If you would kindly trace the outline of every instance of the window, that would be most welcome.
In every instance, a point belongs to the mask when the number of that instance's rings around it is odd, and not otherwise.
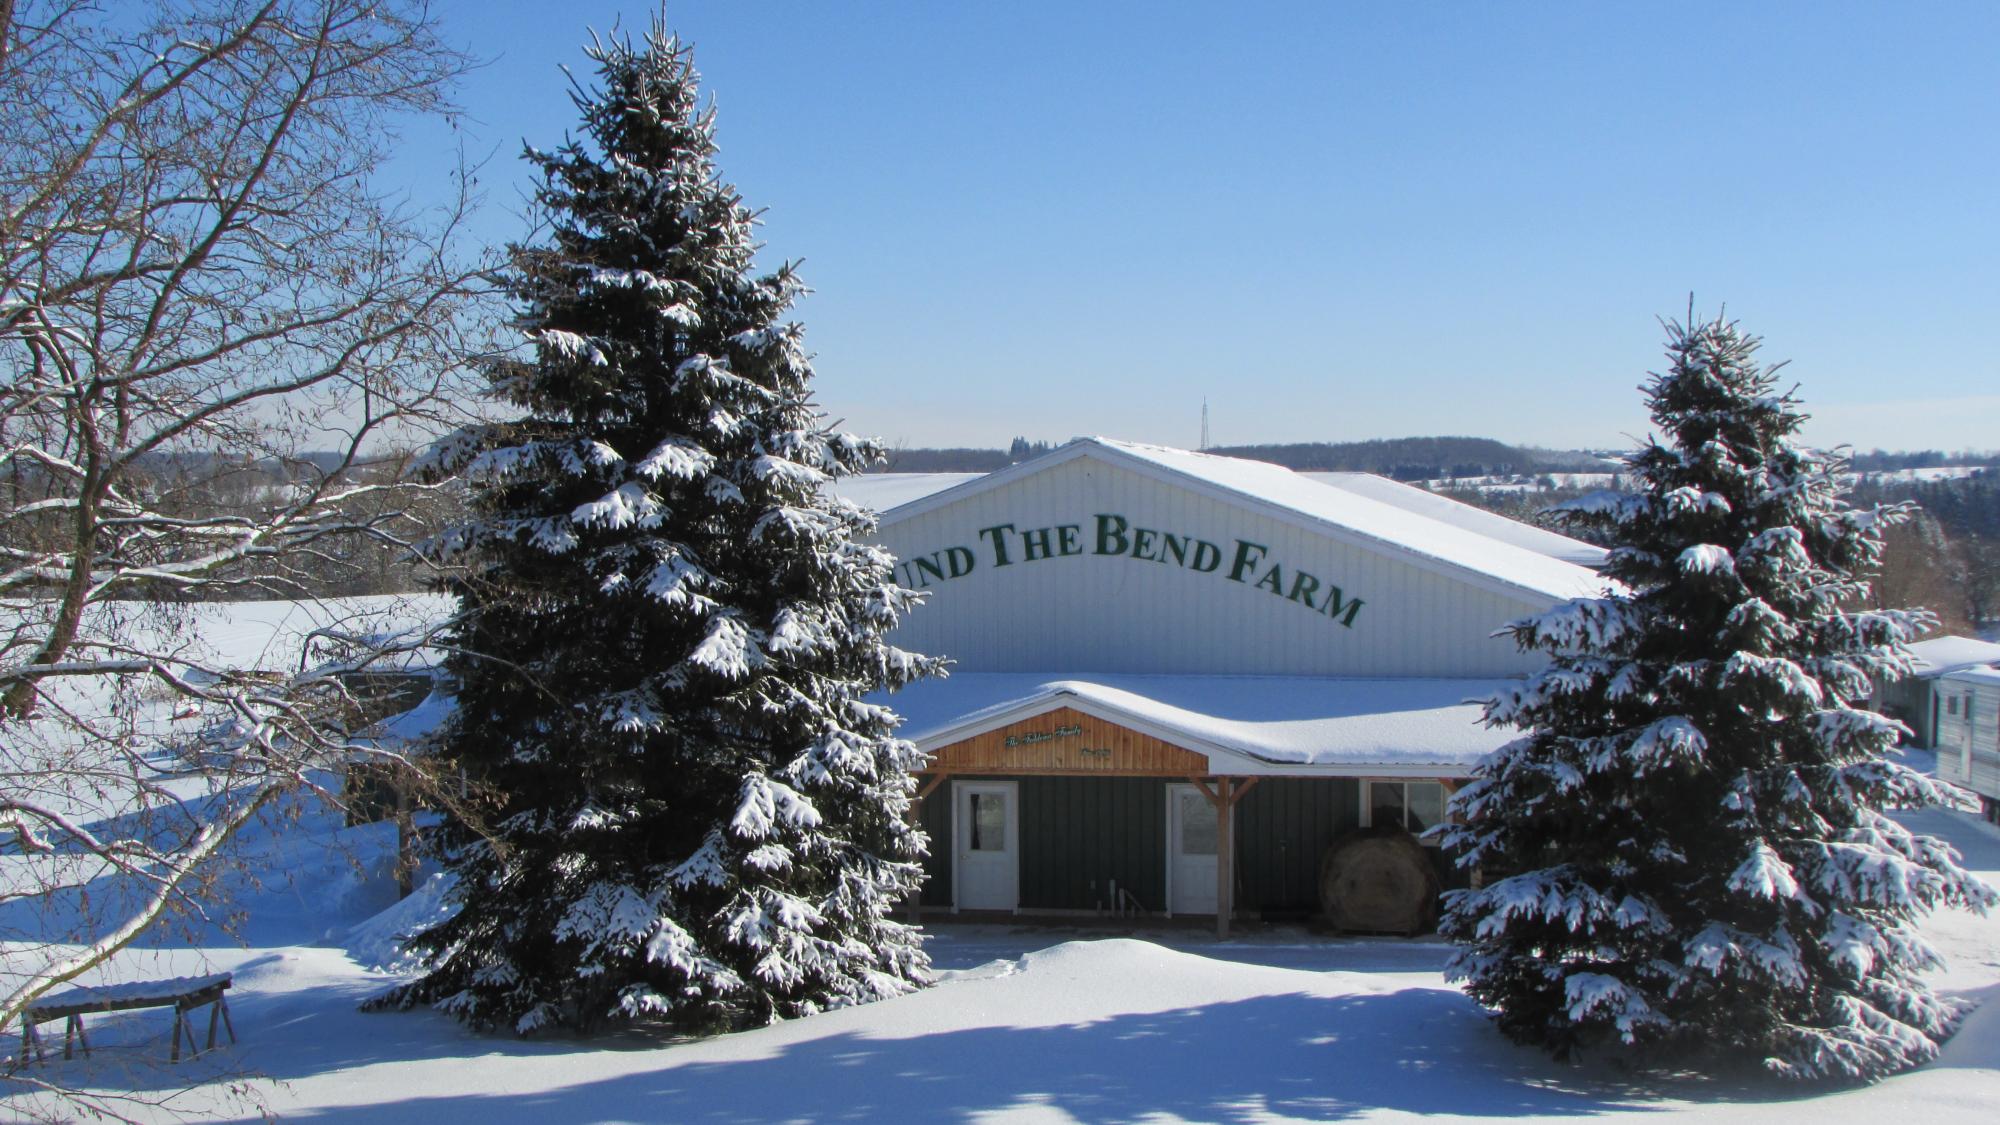
[[[1215,856],[1218,850],[1219,819],[1215,808],[1201,792],[1180,791],[1179,796],[1179,842],[1180,854],[1188,856]]]
[[[1954,696],[1947,696],[1947,714],[1954,717],[1958,715],[1958,697]]]
[[[1431,781],[1371,781],[1364,784],[1363,803],[1363,826],[1401,826],[1412,833],[1420,834],[1444,820],[1445,795],[1442,783]]]
[[[1004,795],[992,793],[971,793],[969,797],[971,808],[971,831],[970,848],[974,851],[1006,852],[1006,808]]]

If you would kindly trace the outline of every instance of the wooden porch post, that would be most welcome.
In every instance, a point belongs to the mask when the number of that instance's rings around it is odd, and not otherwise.
[[[1218,778],[1218,800],[1216,804],[1218,819],[1217,860],[1217,900],[1216,935],[1219,940],[1228,939],[1233,908],[1234,857],[1233,850],[1234,795],[1232,777]]]
[[[1192,776],[1188,779],[1203,793],[1217,811],[1217,939],[1227,939],[1234,907],[1233,894],[1235,867],[1233,842],[1234,808],[1244,795],[1259,782],[1259,777],[1240,779],[1229,777],[1216,777],[1216,787],[1211,788],[1207,780],[1199,776]]]

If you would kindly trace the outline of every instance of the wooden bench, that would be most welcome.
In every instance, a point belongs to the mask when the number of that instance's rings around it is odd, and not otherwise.
[[[237,1041],[223,994],[232,984],[232,974],[224,973],[205,976],[76,988],[46,995],[29,1007],[22,1023],[21,1062],[24,1066],[32,1055],[39,1062],[47,1057],[36,1026],[57,1019],[65,1019],[64,1059],[72,1058],[75,1046],[81,1045],[87,1058],[90,1050],[81,1018],[86,1014],[172,1006],[174,1015],[171,1061],[179,1061],[183,1035],[192,1056],[201,1053],[189,1013],[205,1005],[210,1006],[206,1049],[215,1048],[218,1022],[227,1030],[231,1044]]]

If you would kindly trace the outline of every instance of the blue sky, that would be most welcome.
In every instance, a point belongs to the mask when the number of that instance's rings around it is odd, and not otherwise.
[[[765,215],[766,256],[799,259],[815,294],[798,308],[817,356],[819,401],[849,428],[904,445],[1002,445],[1015,435],[1057,441],[1083,432],[1193,446],[1206,397],[1217,444],[1465,433],[1549,446],[1623,446],[1646,429],[1637,385],[1660,358],[1660,317],[1726,304],[1797,383],[1819,443],[1891,448],[2000,449],[2000,4],[1845,4],[825,3],[683,0],[668,7],[717,101],[722,170]],[[652,4],[438,1],[448,36],[491,62],[465,85],[459,133],[413,132],[420,151],[457,136],[490,160],[480,233],[498,242],[519,236],[526,180],[519,143],[555,144],[574,123],[560,64],[578,69],[587,27],[644,26]],[[396,166],[421,192],[438,165],[419,155]]]

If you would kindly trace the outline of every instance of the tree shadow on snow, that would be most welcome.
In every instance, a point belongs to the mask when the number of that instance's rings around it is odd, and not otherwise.
[[[1471,1002],[1452,989],[1421,987],[1361,996],[1275,995],[1052,1027],[980,1027],[893,1039],[824,1028],[844,1021],[839,1013],[733,1036],[663,1044],[660,1036],[634,1031],[584,1040],[473,1035],[434,1011],[365,1015],[352,1007],[367,992],[358,986],[330,1005],[324,988],[242,998],[236,1023],[243,1045],[170,1068],[134,1068],[92,1075],[90,1084],[137,1093],[183,1088],[212,1067],[220,1077],[251,1070],[284,1084],[382,1064],[415,1064],[446,1089],[484,1078],[506,1084],[491,1091],[365,1096],[346,1089],[301,1089],[305,1097],[368,1097],[364,1105],[278,1107],[288,1120],[336,1124],[478,1120],[482,1125],[609,1120],[738,1125],[767,1122],[967,1121],[1010,1110],[1105,1125],[1171,1118],[1234,1123],[1274,1118],[1338,1122],[1378,1111],[1482,1117],[1587,1117],[1611,1112],[1684,1111],[1684,1102],[1765,1104],[1807,1113],[1814,1096],[1834,1092],[1752,1077],[1731,1081],[1626,1076],[1606,1066],[1569,1066],[1505,1041]],[[602,1067],[628,1071],[596,1080],[570,1077]],[[387,1085],[413,1073],[398,1067],[377,1079]],[[1988,1065],[1990,1050],[1958,1065]],[[1950,1066],[1964,1037],[1935,1065]]]
[[[1416,1114],[1582,1116],[1648,1107],[1658,1092],[1551,1062],[1538,1053],[1504,1043],[1463,995],[1446,989],[1414,988],[1386,994],[1354,996],[1277,995],[1054,1027],[984,1027],[904,1038],[876,1038],[842,1030],[811,1038],[813,1019],[747,1035],[788,1037],[780,1042],[749,1044],[737,1036],[662,1046],[642,1036],[527,1041],[465,1034],[436,1012],[366,1015],[327,1008],[324,996],[297,1005],[245,1004],[238,1031],[251,1024],[239,1062],[283,1083],[384,1062],[431,1062],[443,1083],[463,1082],[452,1063],[467,1060],[530,1092],[455,1093],[374,1100],[364,1105],[284,1109],[288,1120],[342,1123],[477,1120],[486,1125],[610,1119],[740,1125],[756,1122],[962,1121],[1007,1110],[1053,1112],[1093,1125],[1114,1125],[1164,1117],[1237,1123],[1272,1116],[1332,1122],[1383,1109]],[[597,1080],[563,1081],[620,1045],[624,1066],[635,1048],[657,1055],[647,1069]],[[717,1058],[736,1047],[755,1058]]]

